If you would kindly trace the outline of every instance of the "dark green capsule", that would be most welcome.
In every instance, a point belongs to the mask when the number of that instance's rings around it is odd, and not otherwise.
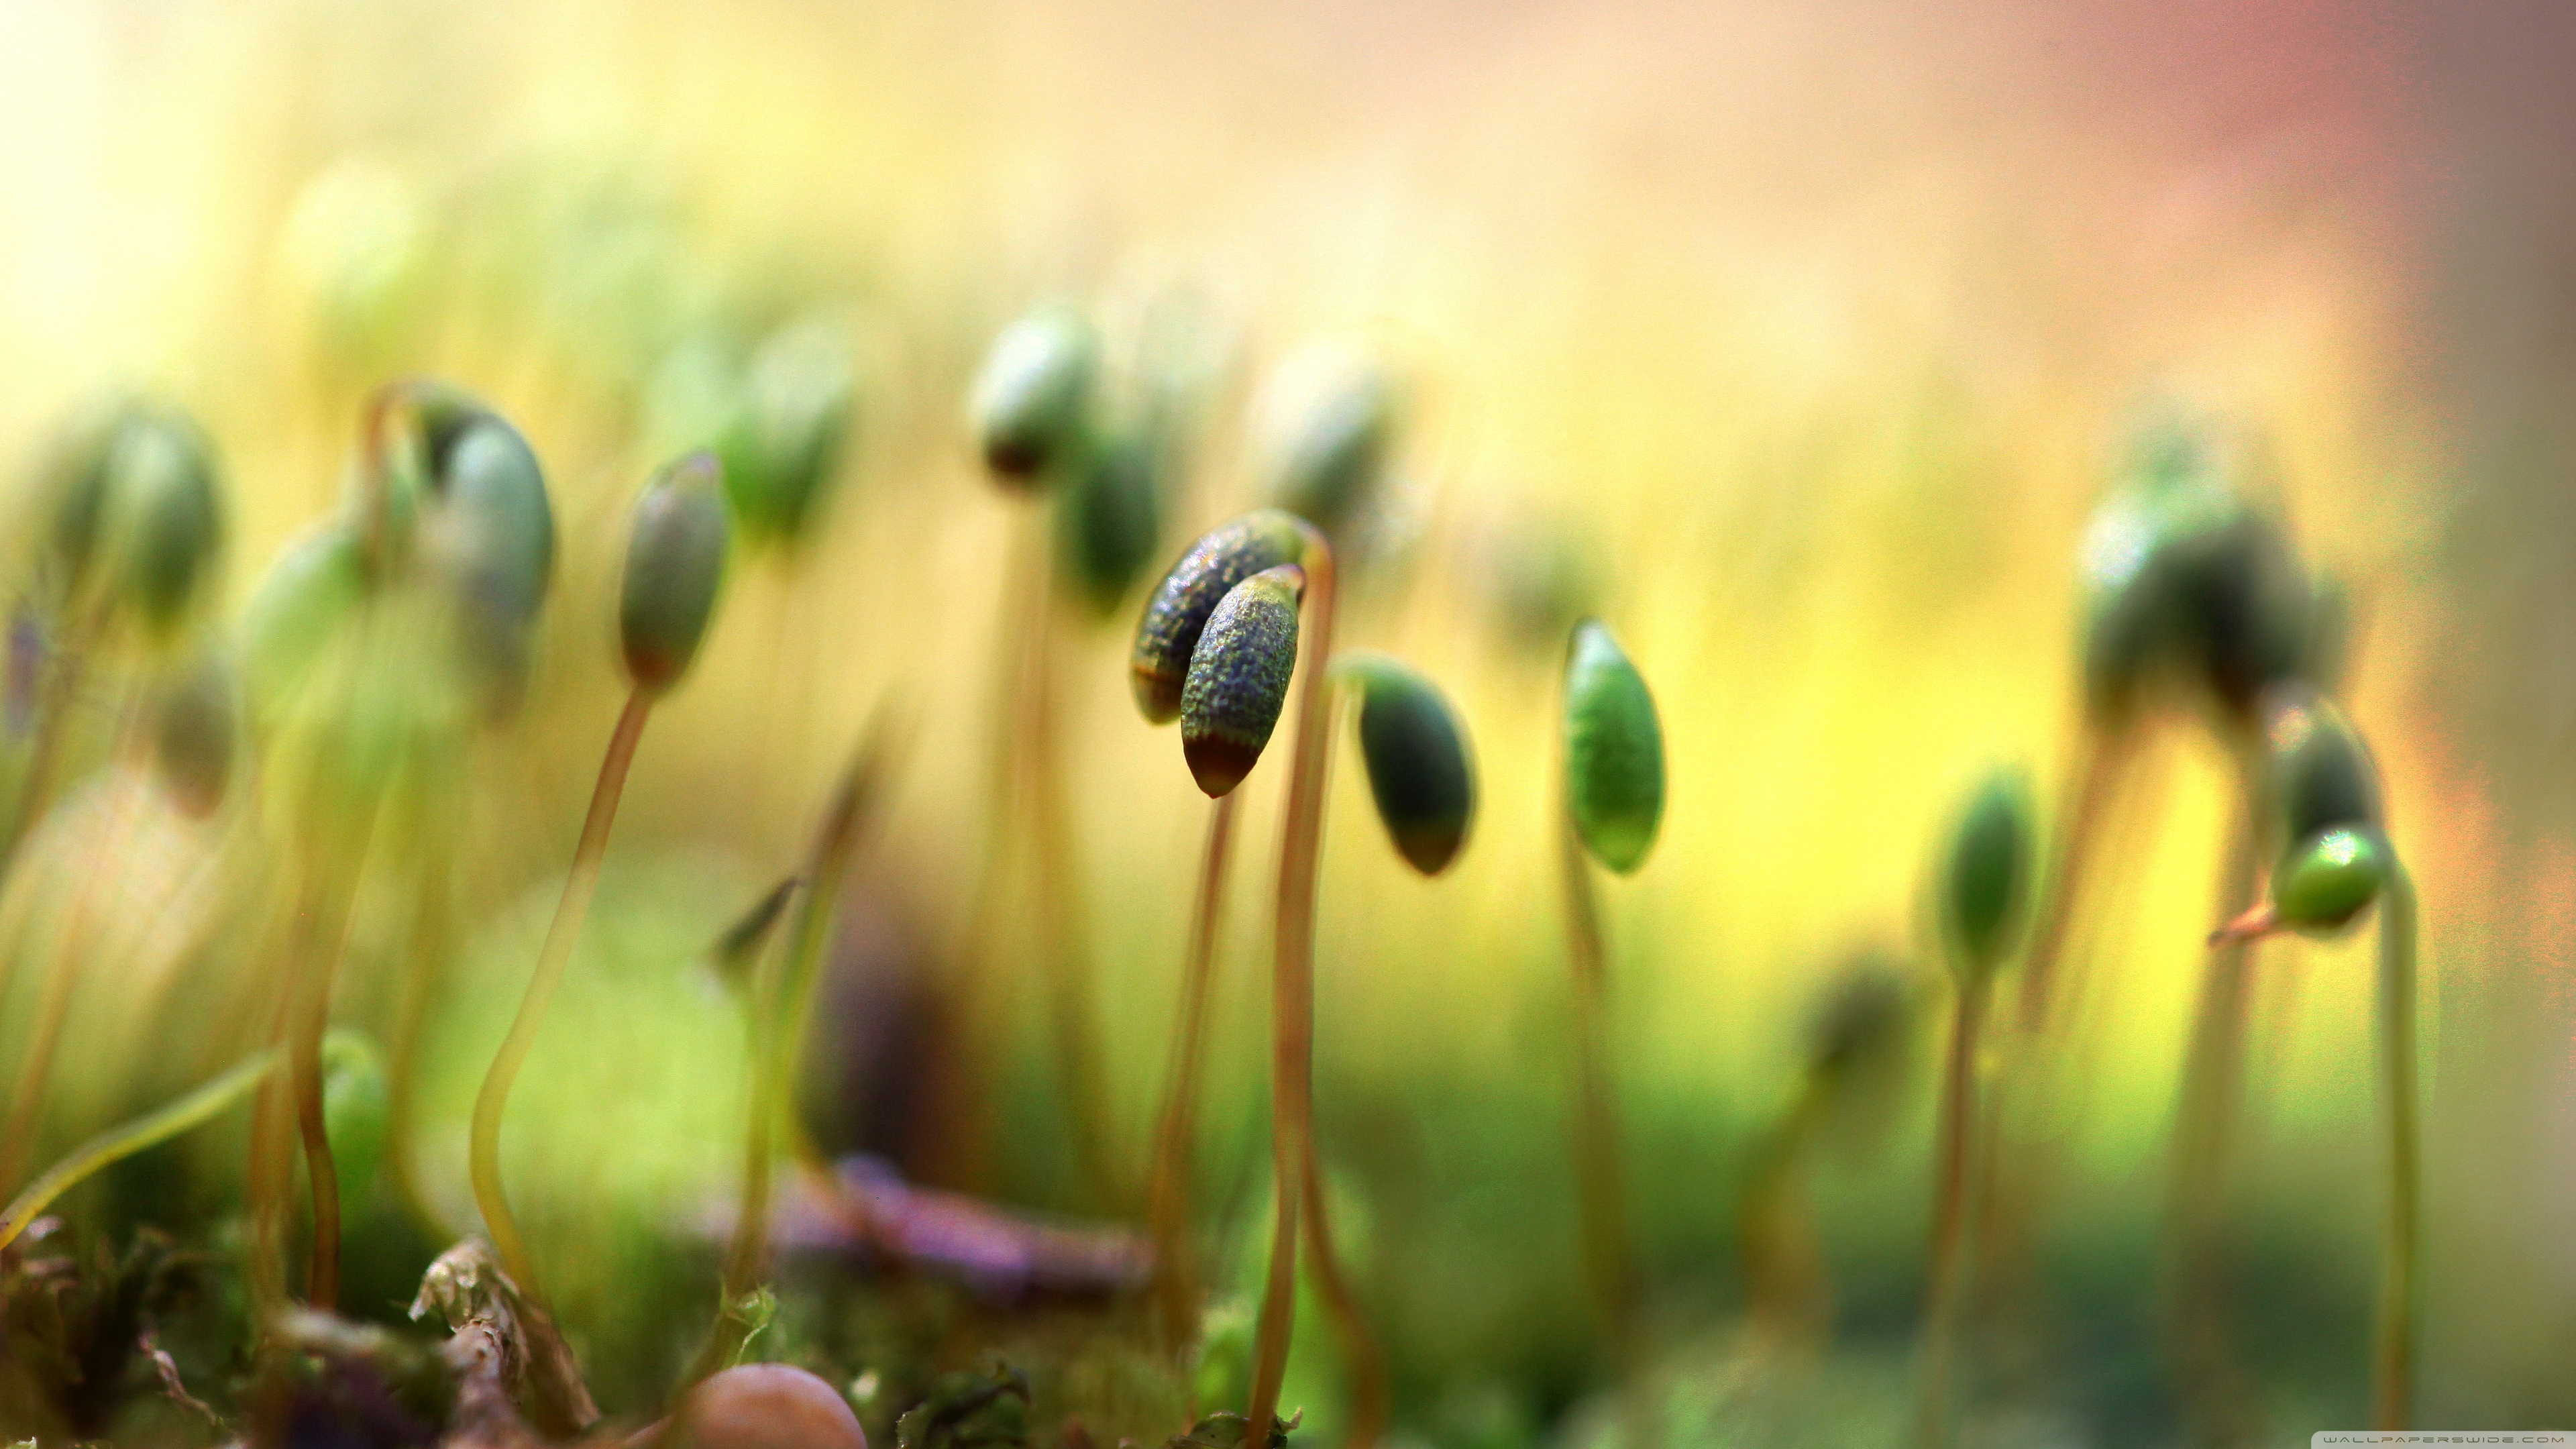
[[[1140,433],[1117,436],[1086,449],[1056,506],[1057,554],[1062,572],[1079,596],[1099,614],[1110,614],[1125,600],[1160,545],[1162,449],[1154,438]]]
[[[89,405],[69,420],[49,446],[38,471],[48,514],[45,541],[66,593],[78,594],[86,583],[98,551],[110,496],[109,461],[128,418],[141,406],[128,398]]]
[[[1230,589],[1211,614],[1191,659],[1183,693],[1180,718],[1185,757],[1200,788],[1213,799],[1231,792],[1254,767],[1286,703],[1297,655],[1300,599],[1304,584],[1303,569],[1291,564],[1266,569]]]
[[[1438,875],[1463,848],[1473,819],[1475,800],[1474,772],[1465,734],[1443,693],[1425,675],[1391,656],[1362,652],[1335,660],[1335,674],[1356,684],[1360,690],[1359,741],[1376,806],[1398,852],[1424,875]]]
[[[1131,681],[1140,710],[1149,722],[1160,724],[1178,718],[1191,659],[1210,616],[1227,593],[1248,576],[1279,565],[1304,561],[1312,535],[1296,517],[1280,510],[1263,509],[1238,517],[1200,538],[1169,571],[1145,608],[1131,652]]]
[[[1398,418],[1394,384],[1375,366],[1351,365],[1332,377],[1274,443],[1270,465],[1269,495],[1274,504],[1315,524],[1330,537],[1339,537],[1348,521],[1375,495],[1391,452]]]
[[[2299,686],[2288,686],[2267,695],[2265,713],[2265,767],[2277,838],[2294,843],[2333,827],[2375,828],[2381,825],[2383,805],[2377,770],[2366,746],[2340,710],[2320,694]]]
[[[211,443],[191,420],[171,410],[151,409],[135,415],[120,432],[108,465],[112,489],[110,516],[119,533],[120,591],[134,615],[152,634],[165,635],[181,621],[214,572],[224,538],[224,523]]]
[[[2272,906],[2280,925],[2312,934],[2325,934],[2341,929],[2376,900],[2390,878],[2391,852],[2384,833],[2373,826],[2341,827],[2319,831],[2296,842],[2274,869],[2271,884]]]
[[[984,461],[999,480],[1018,487],[1036,486],[1055,466],[1071,458],[1081,447],[1098,366],[1099,340],[1089,322],[1076,310],[1061,306],[1045,308],[1011,325],[996,339],[975,380],[969,410]]]
[[[2031,799],[2018,771],[1998,769],[1981,782],[1954,827],[1942,867],[1940,898],[1943,924],[1953,947],[1955,966],[1971,976],[1984,976],[2003,962],[2018,929],[2034,863]]]
[[[325,1130],[344,1212],[362,1202],[378,1171],[389,1126],[391,1108],[389,1080],[380,1055],[368,1037],[348,1029],[334,1029],[325,1036],[321,1049],[323,1112]]]
[[[720,465],[713,454],[699,451],[665,467],[649,482],[635,509],[621,595],[621,641],[626,672],[637,688],[656,694],[670,689],[688,669],[703,638],[721,588],[729,546],[730,524]]]
[[[1588,619],[1577,624],[1571,634],[1565,680],[1566,802],[1579,834],[1592,854],[1615,873],[1628,874],[1642,863],[1656,838],[1664,799],[1663,743],[1654,701],[1643,679],[1604,624]]]
[[[853,432],[856,396],[855,368],[843,330],[826,320],[814,319],[786,326],[759,345],[743,376],[739,399],[718,446],[734,517],[749,540],[794,543],[812,527]]]
[[[209,816],[221,805],[230,779],[239,737],[239,699],[232,671],[220,657],[209,655],[182,672],[160,691],[152,721],[153,760],[158,774],[180,811],[197,819]]]
[[[430,477],[434,502],[450,549],[454,585],[470,607],[500,629],[524,630],[534,623],[550,582],[555,543],[551,509],[539,461],[521,433],[497,414],[484,412],[461,423],[440,453]]]

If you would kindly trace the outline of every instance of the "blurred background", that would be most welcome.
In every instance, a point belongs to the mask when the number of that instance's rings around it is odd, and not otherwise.
[[[1939,829],[1983,767],[2018,761],[2053,803],[2074,768],[2077,543],[2143,404],[2184,395],[2258,428],[2291,535],[2354,600],[2348,709],[2375,744],[2424,901],[2429,1310],[2421,1423],[2496,1428],[2576,1424],[2576,993],[2576,195],[2564,167],[2576,18],[2541,0],[1695,4],[1647,0],[1000,3],[0,0],[0,458],[20,488],[63,417],[107,388],[147,389],[204,422],[229,491],[220,630],[285,545],[339,500],[364,396],[385,377],[426,372],[477,392],[523,428],[548,471],[560,547],[525,707],[436,797],[456,836],[454,956],[423,1051],[418,1191],[463,1229],[465,1112],[535,954],[619,698],[613,604],[628,501],[680,438],[691,370],[801,322],[848,361],[852,428],[812,528],[790,548],[741,549],[704,659],[645,737],[595,915],[504,1139],[515,1195],[605,1407],[649,1405],[712,1299],[690,1226],[722,1211],[739,1146],[742,1035],[704,964],[706,942],[795,863],[852,742],[886,701],[914,724],[848,911],[805,1094],[820,1136],[996,1201],[1127,1217],[1170,1047],[1204,806],[1171,735],[1138,719],[1123,676],[1145,583],[1195,535],[1258,501],[1259,399],[1319,345],[1377,358],[1404,401],[1341,629],[1441,679],[1472,735],[1482,798],[1461,864],[1426,884],[1383,848],[1355,766],[1333,779],[1318,945],[1318,1131],[1363,1293],[1396,1365],[1399,1428],[1431,1442],[1504,1446],[1575,1433],[1610,1369],[1585,1304],[1564,1131],[1571,1052],[1552,840],[1559,663],[1574,616],[1609,620],[1657,694],[1672,780],[1662,839],[1642,872],[1602,883],[1621,1112],[1656,1343],[1679,1364],[1722,1365],[1744,1304],[1736,1212],[1753,1147],[1794,1091],[1819,990],[1856,954],[1941,970],[1919,906]],[[1069,1146],[1033,908],[993,800],[1019,501],[984,476],[964,419],[974,367],[1002,325],[1050,300],[1094,316],[1116,369],[1147,355],[1186,380],[1205,418],[1165,481],[1153,564],[1112,606],[1063,615],[1053,667],[1114,1187],[1086,1183]],[[2044,1412],[2032,1442],[2165,1443],[2183,1430],[2154,1326],[2166,1147],[2230,805],[2224,755],[2180,732],[2152,752],[2155,792],[2104,848],[2118,903],[2080,933],[2097,987],[2041,1274],[2053,1332],[1997,1373]],[[2359,1424],[2380,1195],[2366,933],[2266,946],[2250,1114],[2227,1199],[2237,1351],[2277,1434]],[[1846,1406],[1901,1400],[1929,1227],[1930,1053],[1917,1091],[1814,1172]],[[1219,1260],[1243,1259],[1264,1198],[1267,905],[1282,769],[1252,776],[1223,944],[1201,1183]],[[168,1048],[259,970],[248,945],[226,975],[86,978],[52,1134],[64,1144],[190,1078]],[[361,897],[337,1016],[384,1020],[411,907],[394,887]],[[351,1309],[390,1317],[436,1244],[353,1249]],[[1329,1427],[1332,1367],[1301,1344],[1300,1384]],[[850,1337],[800,1340],[857,1373]]]

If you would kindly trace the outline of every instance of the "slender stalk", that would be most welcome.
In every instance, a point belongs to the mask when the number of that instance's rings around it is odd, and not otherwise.
[[[1093,1199],[1106,1206],[1119,1200],[1109,1154],[1103,1075],[1097,1045],[1096,1006],[1076,855],[1075,833],[1062,763],[1062,735],[1055,667],[1056,593],[1051,588],[1037,593],[1024,710],[1036,912],[1041,956],[1049,968],[1051,1041],[1077,1170]]]
[[[1811,1227],[1795,1214],[1799,1168],[1809,1139],[1823,1113],[1825,1094],[1812,1072],[1790,1107],[1767,1134],[1748,1171],[1739,1232],[1749,1297],[1749,1316],[1768,1338],[1789,1345],[1808,1345],[1819,1339],[1831,1316],[1828,1274]]]
[[[1304,1238],[1323,1305],[1341,1341],[1351,1380],[1351,1409],[1342,1449],[1373,1449],[1391,1421],[1391,1389],[1384,1353],[1334,1249],[1324,1184],[1311,1132],[1306,1141],[1307,1162],[1304,1177]]]
[[[2379,1014],[2383,1107],[2388,1134],[2390,1194],[2373,1355],[2373,1427],[2382,1432],[2399,1432],[2411,1427],[2420,1307],[2421,1201],[2415,1003],[2418,902],[2410,875],[2394,857],[2381,908]]]
[[[99,892],[111,875],[110,862],[130,824],[129,808],[110,797],[108,818],[99,825],[98,836],[74,881],[64,929],[48,958],[37,1008],[37,1018],[10,1092],[5,1127],[0,1127],[0,1184],[15,1184],[30,1158],[45,1102],[45,1091],[66,1022],[80,967],[94,931]],[[141,712],[129,703],[119,730],[119,755],[129,753]]]
[[[363,873],[378,806],[372,799],[358,821],[356,860],[343,873],[327,860],[319,868],[319,888],[306,901],[303,915],[310,928],[303,938],[310,965],[299,966],[289,978],[294,1001],[288,1058],[288,1077],[306,1166],[313,1221],[306,1285],[307,1303],[328,1312],[337,1307],[341,1212],[336,1169],[323,1109],[321,1050],[340,961],[346,954],[358,882]]]
[[[2129,731],[2107,734],[2086,725],[2075,793],[2065,808],[2056,835],[2057,855],[2034,913],[2031,937],[2022,963],[2017,1030],[2026,1043],[2038,1040],[2047,1028],[2057,987],[2058,967],[2093,856],[2133,747]]]
[[[452,947],[449,835],[443,822],[433,816],[427,826],[428,839],[418,866],[412,925],[390,1048],[388,1118],[382,1157],[390,1188],[407,1216],[442,1239],[449,1236],[421,1193],[412,1162],[419,1092],[420,1063],[427,1024],[447,979],[447,960]]]
[[[1620,1372],[1631,1379],[1642,1368],[1636,1281],[1618,1152],[1618,1126],[1608,1067],[1606,950],[1586,854],[1570,808],[1558,810],[1561,872],[1569,955],[1573,969],[1576,1042],[1576,1109],[1571,1121],[1586,1263],[1596,1307],[1609,1334]]]
[[[1312,534],[1303,563],[1306,575],[1303,680],[1299,688],[1297,734],[1283,831],[1274,939],[1272,1076],[1275,1221],[1269,1265],[1257,1327],[1246,1431],[1247,1444],[1265,1444],[1278,1406],[1294,1324],[1299,1219],[1311,1136],[1312,960],[1316,882],[1332,723],[1331,655],[1335,605],[1334,563],[1328,543]]]
[[[86,660],[95,627],[85,622],[66,626],[63,643],[39,697],[30,756],[9,819],[5,838],[0,838],[0,877],[5,875],[27,835],[49,807],[58,784],[72,705],[80,695],[86,674]]]
[[[1941,1099],[1934,1227],[1925,1321],[1925,1338],[1915,1440],[1920,1449],[1941,1449],[1956,1442],[1958,1426],[1956,1399],[1959,1312],[1964,1278],[1967,1219],[1975,1144],[1978,1050],[1990,983],[1985,973],[1970,974],[1959,988]]]
[[[474,1194],[503,1270],[527,1298],[542,1304],[544,1299],[504,1192],[499,1163],[499,1131],[508,1096],[533,1042],[547,1004],[557,989],[594,893],[624,783],[652,705],[652,697],[638,689],[630,693],[612,733],[565,887],[518,1013],[482,1084],[473,1112],[469,1156]]]
[[[1213,802],[1184,963],[1182,1011],[1162,1106],[1158,1115],[1153,1163],[1148,1187],[1147,1220],[1155,1251],[1154,1289],[1165,1349],[1179,1355],[1196,1339],[1200,1284],[1190,1233],[1191,1157],[1195,1142],[1207,1014],[1238,795],[1231,792]]]
[[[2244,1443],[2254,1434],[2242,1378],[2225,1337],[2219,1237],[2235,1134],[2241,1116],[2250,982],[2255,941],[2234,938],[2209,953],[2182,1080],[2169,1189],[2173,1228],[2169,1341],[2186,1402],[2210,1443]],[[2252,744],[2240,752],[2241,801],[2221,883],[2223,918],[2232,920],[2256,899],[2259,843],[2264,837],[2261,766]]]
[[[725,1367],[741,1346],[747,1326],[733,1309],[759,1286],[769,1271],[769,1237],[778,1133],[789,1112],[825,954],[837,916],[837,910],[892,754],[896,730],[879,724],[872,728],[829,803],[817,837],[782,971],[758,973],[752,1013],[753,1073],[741,1202],[724,1269],[720,1313],[690,1375],[693,1382]]]
[[[88,1140],[27,1185],[0,1213],[0,1249],[5,1249],[62,1194],[110,1165],[167,1141],[213,1118],[267,1079],[279,1062],[275,1051],[262,1051],[184,1096]]]

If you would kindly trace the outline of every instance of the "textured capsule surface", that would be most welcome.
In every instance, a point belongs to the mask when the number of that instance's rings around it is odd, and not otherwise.
[[[1247,578],[1226,594],[1208,620],[1187,672],[1180,717],[1185,756],[1196,782],[1212,798],[1228,794],[1251,771],[1271,736],[1286,701],[1296,661],[1303,573],[1297,565],[1280,565]]]
[[[1605,625],[1587,619],[1576,625],[1571,636],[1565,682],[1566,803],[1586,848],[1609,869],[1624,875],[1641,865],[1657,836],[1664,799],[1664,760],[1662,738],[1654,700],[1644,680]]]
[[[1980,975],[1993,971],[2010,949],[2028,889],[2034,856],[2029,795],[2017,771],[1997,770],[1980,783],[1954,827],[1941,873],[1941,915],[1953,946],[1955,965],[1967,974]]]
[[[1096,332],[1076,310],[1051,306],[1010,325],[996,340],[974,383],[971,414],[985,463],[1000,480],[1022,486],[1033,485],[1079,446],[1093,389],[1099,346]]]
[[[1437,875],[1453,861],[1466,842],[1476,804],[1474,774],[1466,736],[1446,698],[1434,683],[1411,667],[1384,655],[1360,654],[1341,661],[1341,668],[1358,683],[1361,693],[1357,725],[1362,754],[1377,810],[1398,852],[1424,875]]]
[[[2373,827],[2340,827],[2317,832],[2294,845],[2274,871],[2271,890],[2274,912],[2281,925],[2306,932],[2327,933],[2340,929],[2375,901],[2389,880],[2388,846],[2384,835]]]
[[[1199,539],[1166,575],[1145,609],[1131,652],[1131,681],[1141,713],[1157,725],[1178,718],[1191,659],[1209,618],[1225,595],[1244,579],[1269,568],[1303,560],[1309,536],[1293,514],[1267,509],[1240,516]]]
[[[1126,598],[1161,542],[1163,457],[1156,440],[1140,433],[1108,439],[1087,450],[1055,507],[1059,564],[1081,599],[1098,613],[1108,614]]]
[[[2303,687],[2277,689],[2265,700],[2266,768],[2279,838],[2295,843],[2335,826],[2376,827],[2383,824],[2381,792],[2374,763],[2359,736],[2338,708],[2323,696]]]
[[[648,484],[635,509],[621,595],[621,644],[626,671],[637,688],[656,693],[672,688],[689,667],[702,640],[721,588],[729,545],[730,523],[718,461],[702,451],[666,467]]]

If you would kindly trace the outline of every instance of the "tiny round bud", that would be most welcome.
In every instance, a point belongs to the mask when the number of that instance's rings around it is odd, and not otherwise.
[[[805,1370],[782,1364],[745,1364],[716,1373],[693,1388],[653,1441],[654,1449],[866,1449],[866,1436],[849,1403],[828,1382]]]
[[[1058,556],[1061,568],[1085,601],[1102,615],[1113,611],[1128,595],[1140,571],[1149,564],[1160,541],[1162,448],[1153,437],[1131,433],[1103,441],[1085,450],[1056,506]]]
[[[626,671],[637,688],[658,694],[671,688],[688,669],[702,640],[722,584],[729,542],[730,524],[720,465],[712,454],[699,451],[663,468],[648,484],[635,509],[621,597],[621,640]]]
[[[2274,914],[2281,925],[2312,934],[2327,934],[2342,928],[2374,902],[2389,879],[2389,848],[2384,834],[2374,827],[2338,827],[2313,833],[2295,844],[2272,874],[2271,892]]]
[[[194,818],[207,818],[223,803],[237,746],[239,705],[231,669],[217,656],[208,655],[198,661],[161,690],[152,724],[153,758],[157,772],[180,811]]]
[[[818,318],[792,324],[771,335],[754,353],[744,374],[737,408],[718,446],[734,516],[748,538],[793,543],[819,518],[824,491],[838,468],[853,427],[856,389],[855,370],[845,335],[837,324]]]
[[[1941,874],[1941,911],[1944,928],[1952,943],[1954,968],[1978,978],[1992,972],[2008,953],[2019,926],[2034,856],[2029,795],[2018,771],[2000,769],[1990,773],[1974,793],[1953,830]]]
[[[1252,770],[1270,737],[1286,701],[1296,661],[1304,573],[1297,565],[1281,565],[1251,576],[1229,591],[1211,614],[1190,662],[1183,693],[1180,719],[1185,756],[1199,787],[1213,799],[1229,793]]]
[[[1313,351],[1292,361],[1281,373],[1265,405],[1264,452],[1269,500],[1338,539],[1344,525],[1376,492],[1391,449],[1397,420],[1396,390],[1385,372],[1370,360],[1333,351]]]
[[[1232,520],[1199,539],[1169,571],[1147,606],[1131,651],[1131,682],[1141,711],[1149,722],[1160,724],[1177,718],[1192,657],[1208,620],[1220,601],[1242,580],[1266,569],[1303,560],[1312,535],[1293,515],[1277,510],[1259,510]]]
[[[1580,836],[1591,853],[1613,872],[1628,874],[1642,863],[1657,836],[1664,797],[1663,742],[1654,702],[1645,682],[1604,624],[1586,618],[1574,627],[1570,641],[1565,684],[1566,802]]]
[[[1335,661],[1335,673],[1356,682],[1362,690],[1357,729],[1374,801],[1393,844],[1409,863],[1425,875],[1441,874],[1463,847],[1473,818],[1475,799],[1474,773],[1465,734],[1443,693],[1427,677],[1393,657],[1361,651]]]
[[[369,1039],[356,1031],[335,1028],[326,1035],[321,1048],[323,1111],[326,1138],[332,1153],[334,1171],[344,1208],[361,1200],[376,1178],[389,1125],[391,1105],[388,1077],[379,1053]]]
[[[986,465],[1004,483],[1029,488],[1073,454],[1081,442],[1098,365],[1099,341],[1089,322],[1069,306],[1045,308],[1009,326],[995,342],[976,377],[969,411]]]

